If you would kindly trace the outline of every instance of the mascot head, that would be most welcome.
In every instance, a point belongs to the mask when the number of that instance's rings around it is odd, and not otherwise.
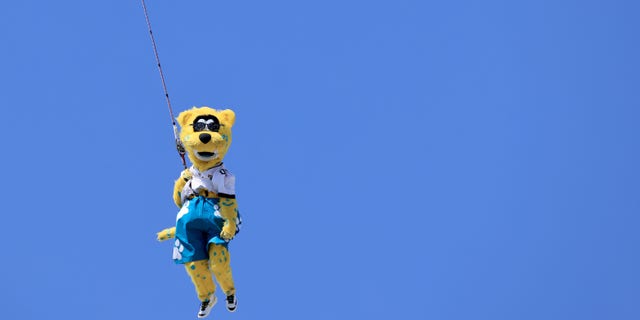
[[[235,113],[231,110],[218,110],[207,107],[194,108],[181,112],[177,118],[179,124],[181,128],[180,133],[180,138],[185,147],[189,158],[196,168],[200,170],[205,170],[221,163],[228,150],[231,143],[231,128],[235,120]]]

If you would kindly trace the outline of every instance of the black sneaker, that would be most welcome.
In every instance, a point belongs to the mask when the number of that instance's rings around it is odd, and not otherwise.
[[[226,297],[226,306],[228,311],[231,312],[235,312],[237,307],[237,299],[235,295],[236,294],[233,294]]]
[[[216,304],[217,300],[216,296],[214,294],[209,297],[209,300],[206,300],[202,302],[198,313],[198,318],[204,318],[208,316],[213,306]]]

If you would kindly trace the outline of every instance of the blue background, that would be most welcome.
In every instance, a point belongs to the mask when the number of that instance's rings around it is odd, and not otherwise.
[[[149,11],[175,112],[202,105],[236,110],[235,139],[225,162],[238,178],[239,205],[245,221],[243,231],[230,247],[239,300],[238,313],[228,314],[221,303],[213,310],[212,319],[546,319],[640,319],[639,196],[640,48],[638,38],[640,5],[633,1],[462,1],[291,1],[189,1],[147,0]],[[170,197],[173,183],[181,168],[140,1],[22,1],[4,1],[0,6],[0,103],[2,110],[3,243],[0,278],[0,319],[194,319],[199,303],[185,270],[171,261],[171,243],[156,243],[155,232],[173,224],[177,210]]]

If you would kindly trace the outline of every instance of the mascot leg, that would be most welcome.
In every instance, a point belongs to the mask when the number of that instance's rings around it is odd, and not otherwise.
[[[228,251],[223,245],[210,245],[209,250],[209,256],[210,268],[221,288],[227,296],[235,295],[235,288],[230,265],[230,256]]]
[[[215,286],[209,269],[207,260],[200,260],[196,261],[185,263],[186,270],[195,286],[198,297],[200,301],[208,300],[211,295],[215,292]]]

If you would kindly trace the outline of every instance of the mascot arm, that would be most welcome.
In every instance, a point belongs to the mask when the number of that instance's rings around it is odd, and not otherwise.
[[[174,202],[180,208],[182,204],[181,195],[182,190],[186,184],[191,178],[191,174],[187,168],[181,174],[181,176],[175,181],[174,186],[173,196]],[[157,241],[164,241],[175,237],[175,227],[170,227],[172,228],[167,228],[157,233]]]
[[[183,189],[186,184],[191,178],[191,174],[188,169],[184,169],[186,170],[182,171],[181,176],[175,181],[174,186],[173,196],[174,202],[179,208],[182,206],[181,193]]]
[[[220,214],[225,220],[220,236],[226,240],[230,240],[235,236],[237,229],[236,221],[237,219],[237,206],[236,199],[228,198],[224,198],[220,197]]]

